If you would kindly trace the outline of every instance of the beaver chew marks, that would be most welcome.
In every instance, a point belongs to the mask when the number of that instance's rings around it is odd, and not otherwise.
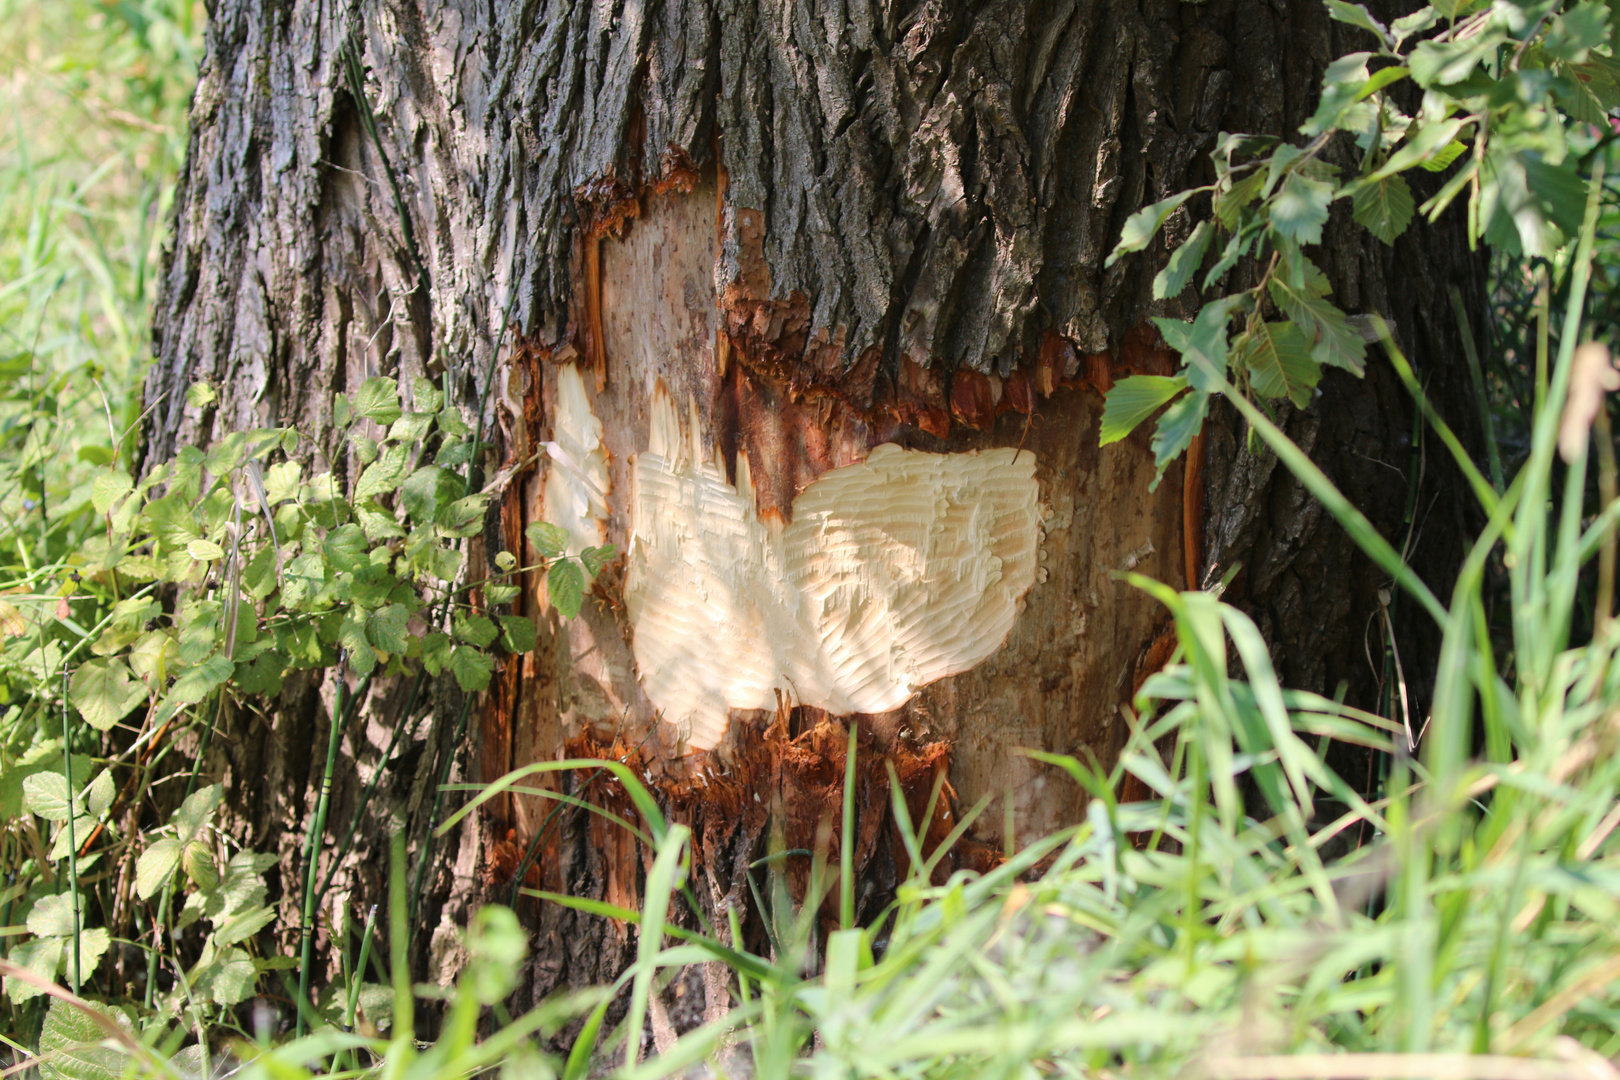
[[[552,463],[545,481],[544,519],[569,533],[569,554],[578,555],[584,548],[599,546],[605,542],[609,480],[607,454],[603,444],[603,424],[593,412],[579,366],[570,363],[556,369],[553,440],[544,444]]]
[[[1020,599],[1035,581],[1040,530],[1034,454],[1010,449],[943,455],[878,445],[863,464],[829,470],[793,501],[791,524],[756,513],[747,457],[739,455],[734,488],[721,468],[704,456],[695,408],[686,433],[662,382],[654,392],[648,448],[632,464],[632,516],[625,598],[633,633],[632,648],[647,696],[695,750],[714,747],[725,733],[730,709],[774,709],[778,690],[791,701],[841,715],[895,710],[923,685],[976,666],[1001,646],[1014,623]]]

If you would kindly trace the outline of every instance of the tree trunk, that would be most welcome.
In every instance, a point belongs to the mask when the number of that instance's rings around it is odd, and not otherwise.
[[[1314,0],[843,3],[674,0],[650,3],[215,0],[156,331],[147,451],[154,459],[236,427],[292,423],[342,471],[331,397],[370,376],[445,375],[489,444],[481,469],[510,477],[467,572],[544,519],[625,553],[597,578],[579,619],[559,620],[536,580],[515,610],[546,615],[535,652],[507,660],[459,746],[454,695],[437,698],[391,763],[381,760],[401,693],[379,689],[345,744],[334,821],[377,768],[397,770],[368,814],[356,864],[376,878],[389,822],[404,818],[430,875],[418,936],[436,978],[455,968],[452,928],[470,902],[508,897],[504,879],[536,848],[528,883],[636,905],[641,852],[600,818],[564,814],[540,834],[557,803],[512,797],[436,848],[425,837],[433,786],[456,754],[456,777],[490,780],[525,762],[594,753],[634,758],[675,815],[695,826],[704,905],[748,904],[740,870],[771,841],[807,850],[842,799],[843,717],[860,729],[861,895],[868,913],[905,866],[885,819],[889,762],[920,816],[938,774],[954,789],[928,824],[936,841],[968,804],[993,799],[955,858],[965,866],[1080,817],[1085,797],[1064,777],[1020,754],[1022,747],[1114,759],[1129,730],[1122,703],[1168,655],[1167,616],[1119,570],[1190,588],[1242,566],[1228,593],[1258,617],[1286,682],[1377,705],[1381,577],[1270,456],[1250,453],[1236,418],[1218,411],[1199,446],[1156,487],[1146,432],[1099,450],[1100,394],[1125,373],[1169,373],[1177,362],[1145,320],[1197,307],[1149,298],[1164,251],[1102,265],[1129,212],[1203,179],[1218,130],[1290,135],[1313,108],[1324,64],[1360,43]],[[1414,452],[1409,406],[1387,366],[1374,360],[1364,381],[1330,373],[1311,408],[1286,415],[1287,429],[1438,585],[1456,556],[1463,522],[1437,455]],[[1483,269],[1454,222],[1411,231],[1391,250],[1351,228],[1341,207],[1320,257],[1343,308],[1384,314],[1465,437],[1464,370],[1446,288],[1455,283],[1482,311]],[[325,738],[326,707],[313,688],[227,733],[221,753],[256,841],[280,843],[289,869],[313,789],[305,747]],[[539,912],[532,993],[612,976],[632,949],[625,928],[550,908]],[[724,1008],[723,985],[694,974],[655,1039]],[[1414,683],[1435,643],[1415,624],[1397,636]],[[184,387],[202,377],[226,388],[218,406],[188,407]],[[565,782],[601,802],[623,797],[581,774]],[[1414,526],[1408,533],[1409,474],[1421,463]]]

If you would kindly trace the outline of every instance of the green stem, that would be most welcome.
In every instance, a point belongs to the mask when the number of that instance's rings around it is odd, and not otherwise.
[[[313,963],[313,938],[317,879],[316,866],[317,856],[324,831],[329,802],[331,783],[348,705],[344,672],[345,662],[340,658],[337,673],[336,705],[330,726],[327,753],[313,822],[307,834],[304,855],[304,896],[301,922],[300,971],[299,989],[300,1003],[308,1001],[309,982]],[[301,1037],[303,1033],[303,1013],[300,1009],[297,1022],[296,1035]]]
[[[78,801],[74,798],[71,756],[70,717],[68,698],[68,676],[65,666],[62,671],[62,706],[64,773],[69,803],[66,826],[68,833],[68,865],[70,894],[72,901],[73,935],[72,980],[71,987],[74,995],[79,996],[81,987],[81,925],[82,913],[77,871],[77,848],[74,822]]]

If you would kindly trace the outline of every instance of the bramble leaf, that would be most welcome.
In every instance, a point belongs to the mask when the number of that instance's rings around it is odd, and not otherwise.
[[[525,535],[542,558],[551,559],[564,555],[567,549],[569,538],[565,529],[548,522],[532,522],[525,528]]]
[[[114,657],[87,661],[74,673],[69,686],[69,700],[89,725],[100,731],[109,730],[148,695],[145,686],[132,677],[128,666],[123,659]]]
[[[551,565],[547,578],[548,588],[551,601],[560,614],[569,619],[576,617],[582,605],[584,584],[581,566],[573,560],[561,559]]]

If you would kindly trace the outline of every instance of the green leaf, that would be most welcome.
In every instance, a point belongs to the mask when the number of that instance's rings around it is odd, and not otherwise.
[[[136,890],[141,899],[148,899],[157,893],[170,879],[180,860],[182,848],[181,841],[165,837],[153,843],[141,854],[136,866]]]
[[[339,428],[346,428],[353,421],[353,409],[347,395],[339,394],[334,396],[332,413],[334,425]]]
[[[184,846],[182,854],[182,865],[188,878],[200,889],[209,890],[216,888],[219,882],[219,876],[211,848],[204,840],[194,840]]]
[[[228,945],[249,939],[275,918],[275,909],[267,906],[261,906],[238,913],[223,921],[215,932],[214,937],[217,945]]]
[[[1552,17],[1540,43],[1547,56],[1570,63],[1586,62],[1590,50],[1606,43],[1610,36],[1610,12],[1607,4],[1588,0],[1567,11]]]
[[[551,565],[547,578],[549,595],[552,603],[561,615],[569,619],[576,617],[582,605],[584,584],[581,566],[572,560],[561,559]]]
[[[328,534],[322,546],[322,552],[335,569],[346,572],[354,572],[369,564],[369,546],[363,531],[358,525],[351,523],[339,527]]]
[[[1378,38],[1381,45],[1387,44],[1388,32],[1384,25],[1371,15],[1365,6],[1340,0],[1328,0],[1327,4],[1330,17],[1337,21],[1368,30]]]
[[[45,978],[54,981],[61,960],[63,939],[56,937],[47,937],[32,942],[11,946],[7,957],[11,962]],[[40,995],[43,991],[9,976],[5,978],[6,991],[14,1003],[20,1003]],[[62,1003],[53,1001],[53,1006]]]
[[[1160,418],[1151,442],[1158,470],[1151,487],[1155,488],[1169,464],[1186,450],[1200,430],[1207,413],[1210,396],[1208,392],[1196,390],[1185,395],[1171,405]]]
[[[1272,227],[1278,234],[1301,245],[1320,243],[1322,228],[1328,217],[1330,203],[1334,195],[1334,188],[1332,184],[1307,178],[1297,172],[1289,174],[1270,203],[1270,219]]]
[[[1286,280],[1286,275],[1278,274],[1273,277],[1270,286],[1271,297],[1293,323],[1298,325],[1310,343],[1311,356],[1318,364],[1343,368],[1358,376],[1363,373],[1366,344],[1357,332],[1350,327],[1346,315],[1320,295],[1312,295],[1312,289],[1296,287]]]
[[[1352,196],[1354,220],[1386,244],[1392,245],[1395,239],[1405,231],[1413,217],[1415,206],[1411,189],[1403,177],[1397,175],[1356,186]]]
[[[481,648],[487,648],[497,637],[498,631],[494,623],[485,616],[477,615],[466,617],[458,614],[454,620],[454,636],[459,640]]]
[[[366,379],[357,392],[354,403],[355,412],[384,426],[390,425],[401,416],[398,386],[394,380],[382,377]]]
[[[131,676],[128,664],[119,657],[85,661],[74,674],[69,684],[69,700],[89,725],[100,731],[109,730],[133,708],[148,697],[146,687]]]
[[[1239,353],[1239,362],[1249,370],[1251,384],[1257,393],[1269,398],[1288,397],[1297,407],[1304,408],[1309,404],[1311,393],[1321,376],[1320,366],[1309,356],[1309,347],[1299,328],[1290,322],[1263,322],[1243,341]]]
[[[492,605],[506,604],[514,600],[521,593],[521,588],[516,585],[490,582],[484,585],[483,590],[486,601]]]
[[[1258,169],[1233,182],[1229,190],[1216,197],[1214,204],[1214,214],[1217,221],[1229,231],[1234,230],[1237,226],[1242,209],[1252,203],[1259,192],[1265,180],[1265,173]]]
[[[1187,238],[1171,255],[1165,267],[1154,279],[1152,288],[1154,299],[1174,298],[1184,290],[1204,258],[1214,234],[1214,227],[1210,221],[1199,222]]]
[[[24,809],[49,821],[58,822],[66,821],[71,811],[71,801],[66,778],[59,772],[43,771],[26,776],[23,780]]]
[[[165,701],[177,705],[194,705],[200,703],[229,678],[235,669],[233,663],[221,654],[216,653],[200,663],[184,669],[166,695]]]
[[[443,508],[436,517],[439,532],[444,536],[461,538],[475,535],[482,530],[488,496],[481,492],[458,500]]]
[[[396,490],[407,475],[409,450],[406,445],[389,445],[378,459],[363,471],[354,489],[354,501],[358,503],[390,493]]]
[[[542,558],[547,559],[557,558],[565,554],[569,543],[568,533],[561,527],[548,522],[534,522],[525,527],[525,534],[531,544]]]
[[[1143,208],[1130,216],[1123,226],[1120,240],[1105,262],[1105,268],[1110,267],[1126,253],[1143,250],[1152,240],[1169,216],[1188,199],[1202,189],[1189,189]]]
[[[1139,425],[1186,388],[1188,382],[1184,376],[1154,376],[1132,375],[1114,384],[1105,397],[1105,407],[1099,434],[1099,446],[1105,446],[1125,438]]]
[[[186,393],[186,401],[192,408],[202,409],[218,400],[218,392],[208,380],[200,380],[190,384]]]
[[[377,656],[365,634],[366,620],[364,610],[357,608],[352,608],[344,617],[338,636],[338,643],[346,652],[349,667],[362,676],[370,674],[376,668]]]
[[[116,792],[110,769],[103,768],[85,790],[85,798],[87,809],[91,815],[98,817],[105,813],[114,800]]]
[[[222,1006],[233,1006],[251,997],[259,974],[251,957],[242,949],[230,948],[222,951],[207,968],[194,991],[204,993],[216,1004]]]
[[[111,1019],[118,1027],[129,1029],[129,1021],[118,1011],[96,1003],[76,1005],[53,998],[40,1033],[41,1080],[116,1080],[135,1071],[128,1056],[108,1039],[107,1032],[82,1010],[91,1009]]]
[[[177,494],[172,494],[148,503],[143,514],[148,526],[161,544],[173,549],[180,549],[201,536],[189,502]]]
[[[494,564],[501,573],[510,573],[517,565],[516,555],[509,551],[503,550],[496,553],[494,557]]]
[[[414,412],[406,412],[388,430],[387,439],[391,442],[407,445],[411,444],[424,437],[432,426],[434,419],[432,413]]]
[[[458,645],[450,652],[448,666],[462,690],[469,693],[478,692],[487,688],[493,669],[493,659],[478,649],[465,645]]]
[[[521,655],[534,651],[536,643],[536,627],[533,619],[525,616],[500,616],[502,632],[502,645],[510,654]]]
[[[25,920],[28,932],[41,937],[51,936],[68,937],[74,933],[75,923],[73,908],[73,896],[69,893],[42,896],[36,901]],[[83,915],[81,910],[79,921],[82,926]]]
[[[137,641],[129,653],[129,663],[134,673],[150,687],[160,687],[166,683],[169,665],[177,654],[177,646],[174,638],[168,631],[154,630],[148,632]]]
[[[378,650],[391,654],[405,653],[407,646],[406,628],[409,618],[409,610],[401,604],[394,603],[380,609],[370,617],[367,629],[369,637]]]
[[[271,466],[264,474],[264,487],[265,499],[272,508],[284,502],[297,499],[301,478],[301,465],[295,461],[287,461]]]
[[[598,547],[587,547],[581,553],[580,557],[587,573],[594,577],[617,556],[618,550],[614,544],[605,544]]]
[[[1328,65],[1323,76],[1323,90],[1315,114],[1298,130],[1308,137],[1314,137],[1341,125],[1346,112],[1362,99],[1362,91],[1370,79],[1367,62],[1372,54],[1365,52],[1355,52],[1339,58]],[[1345,4],[1344,7],[1359,6]]]
[[[1227,364],[1228,350],[1227,328],[1232,312],[1248,303],[1246,294],[1237,294],[1206,303],[1191,324],[1178,320],[1155,317],[1153,321],[1171,348],[1182,354],[1189,386],[1195,389],[1210,389],[1210,379],[1203,369],[1205,365],[1217,373],[1224,373]]]
[[[91,502],[98,514],[108,514],[115,504],[133,490],[133,480],[123,472],[110,470],[98,473],[92,485]]]
[[[223,784],[216,783],[205,786],[187,797],[171,818],[180,839],[188,842],[197,836],[205,826],[209,824],[216,809],[221,805],[223,798]]]
[[[413,522],[420,524],[432,521],[438,504],[440,485],[445,471],[431,464],[417,469],[406,479],[401,487],[401,504]]]
[[[207,562],[223,558],[225,553],[221,546],[206,539],[196,539],[187,543],[186,549],[193,559],[202,562]]]
[[[419,376],[412,379],[412,393],[414,406],[420,413],[437,413],[443,408],[443,394],[429,378]]]
[[[1477,69],[1481,62],[1493,57],[1505,36],[1499,32],[1487,31],[1459,41],[1426,40],[1418,43],[1408,59],[1408,64],[1415,82],[1422,87],[1452,85],[1465,79]]]
[[[440,674],[449,663],[452,649],[452,643],[449,635],[436,631],[426,635],[422,640],[421,654],[424,665],[430,674],[436,676]]]
[[[1445,170],[1467,151],[1467,147],[1462,141],[1454,139],[1432,155],[1418,162],[1419,166],[1428,172],[1440,172]]]
[[[81,812],[74,817],[74,826],[71,831],[64,825],[59,827],[54,838],[48,857],[52,862],[68,857],[75,849],[75,845],[81,844],[90,835],[96,824],[95,820]],[[83,870],[84,863],[80,862]]]

